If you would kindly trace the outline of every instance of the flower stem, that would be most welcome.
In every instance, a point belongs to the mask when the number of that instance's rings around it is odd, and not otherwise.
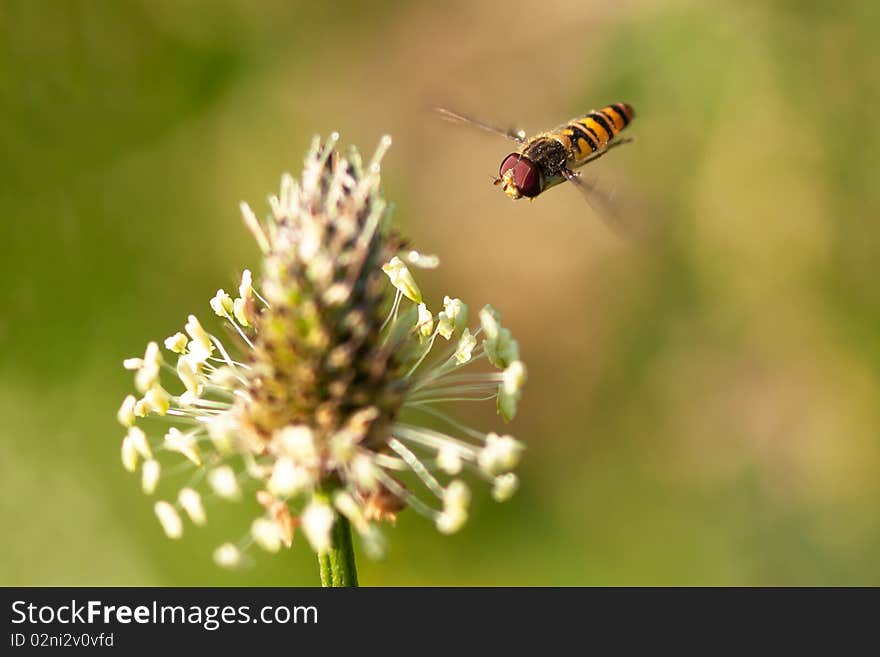
[[[341,514],[337,516],[333,527],[332,542],[333,546],[330,550],[318,554],[318,559],[321,582],[323,587],[358,587],[357,573],[351,533],[350,522]]]

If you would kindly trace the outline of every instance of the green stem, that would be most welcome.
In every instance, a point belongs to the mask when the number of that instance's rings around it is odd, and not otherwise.
[[[334,523],[332,533],[332,549],[318,554],[318,559],[321,582],[323,587],[358,587],[357,573],[350,524],[344,516],[338,514]]]

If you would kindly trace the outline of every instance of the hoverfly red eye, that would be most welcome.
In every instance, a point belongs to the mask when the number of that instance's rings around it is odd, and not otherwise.
[[[516,165],[519,160],[520,162],[521,156],[516,153],[512,153],[503,160],[499,170],[499,177],[503,177],[505,173]]]
[[[505,158],[502,163],[499,172],[499,176],[504,177],[505,173],[512,170],[514,183],[522,196],[531,198],[537,196],[541,190],[540,172],[536,164],[528,158],[516,153],[512,153]]]

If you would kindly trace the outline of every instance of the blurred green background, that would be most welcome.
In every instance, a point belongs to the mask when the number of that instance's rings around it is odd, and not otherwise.
[[[220,571],[209,560],[213,546],[246,530],[252,510],[245,504],[208,508],[209,526],[175,543],[164,538],[136,478],[121,469],[115,411],[132,384],[120,361],[179,328],[190,311],[209,317],[208,298],[244,267],[257,267],[257,250],[240,222],[236,204],[245,198],[262,214],[283,170],[298,171],[311,134],[336,131],[368,152],[386,131],[396,140],[383,168],[386,195],[397,203],[396,220],[420,249],[441,255],[443,268],[419,278],[433,307],[448,293],[498,307],[519,341],[531,375],[519,416],[509,429],[528,444],[520,494],[501,506],[479,487],[472,520],[460,534],[445,538],[414,513],[403,513],[384,562],[359,561],[364,584],[880,584],[880,279],[878,275],[880,131],[880,3],[858,1],[614,2],[285,2],[21,1],[0,1],[0,267],[0,584],[317,585],[315,558],[303,544],[241,572]],[[512,203],[489,183],[509,144],[437,120],[427,109],[439,102],[535,132],[617,99],[636,107],[635,143],[591,166],[594,177],[656,228],[654,239],[631,245],[616,238],[567,184],[530,203]],[[501,424],[489,408],[467,417],[486,429]]]

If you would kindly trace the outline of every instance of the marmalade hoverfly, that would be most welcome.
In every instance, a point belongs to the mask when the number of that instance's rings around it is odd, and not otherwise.
[[[607,211],[608,199],[603,197],[598,190],[581,178],[578,169],[602,156],[617,146],[633,141],[619,136],[635,116],[633,108],[628,103],[611,104],[571,120],[551,130],[527,138],[523,131],[502,128],[444,108],[436,108],[447,119],[467,124],[503,137],[518,144],[519,148],[502,159],[498,175],[493,181],[511,199],[534,198],[548,189],[566,180],[574,184],[592,204],[597,199],[605,201],[603,210]]]

